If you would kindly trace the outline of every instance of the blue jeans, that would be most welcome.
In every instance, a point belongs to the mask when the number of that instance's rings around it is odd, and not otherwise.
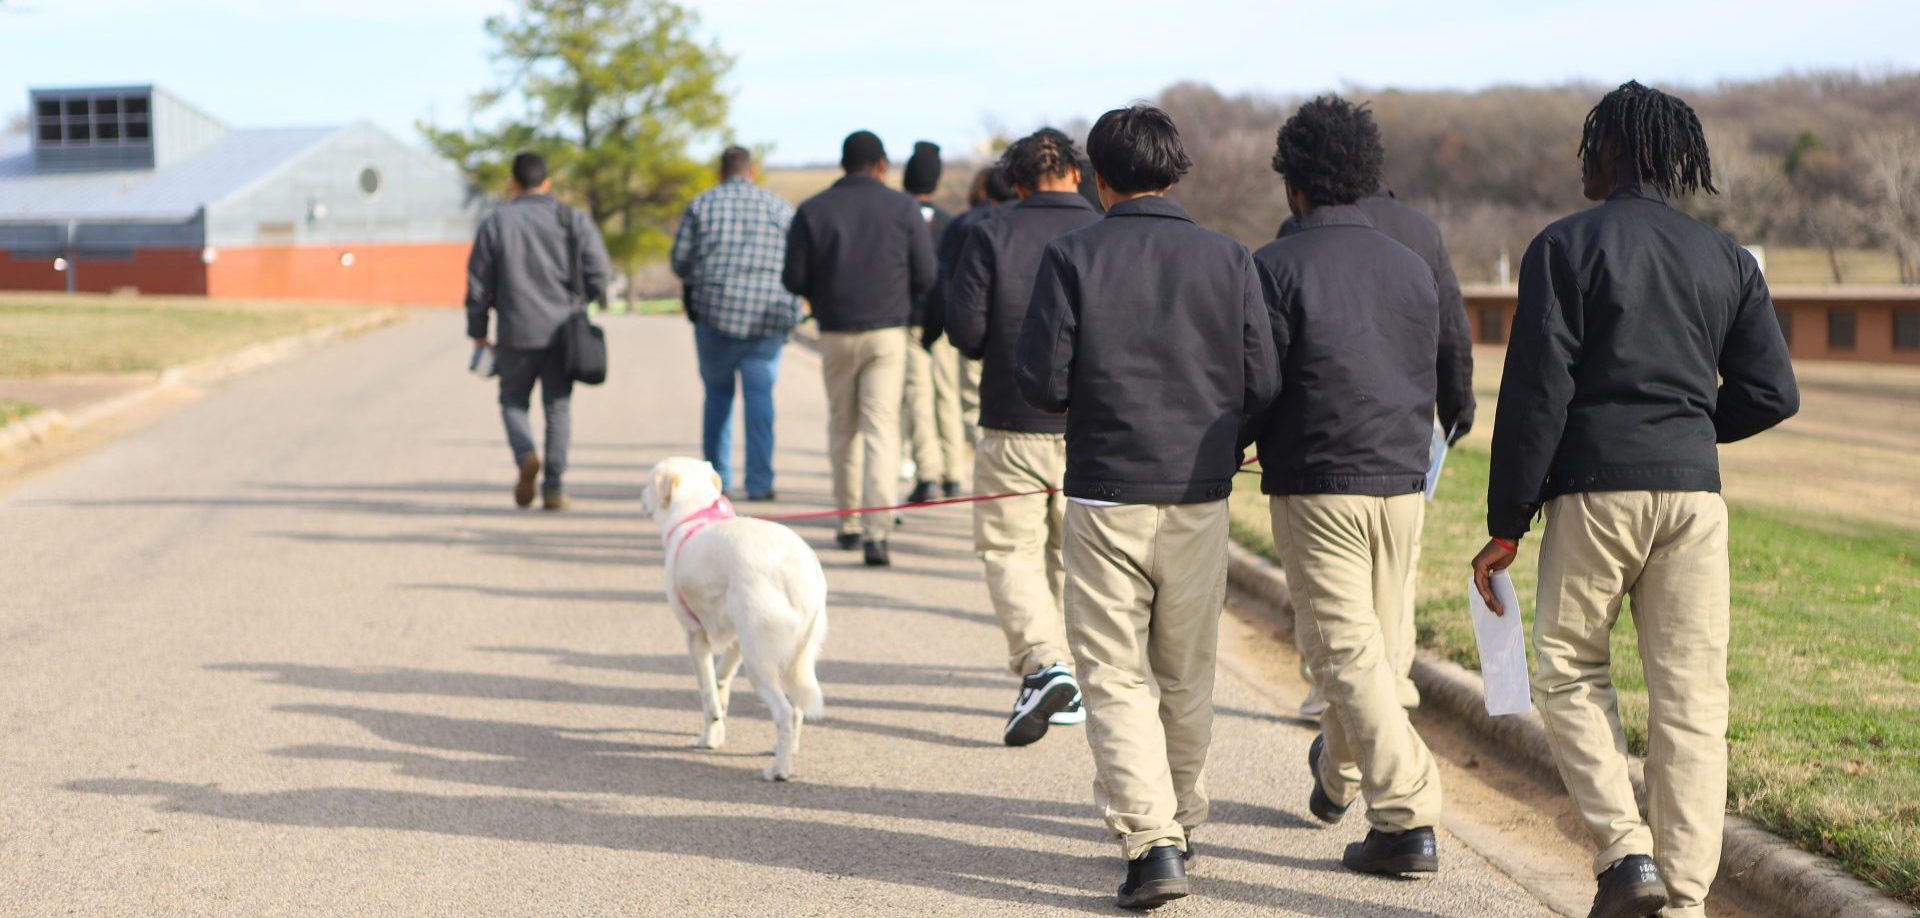
[[[731,420],[736,374],[743,392],[746,433],[746,489],[749,496],[763,496],[773,492],[774,412],[773,387],[777,377],[781,352],[788,337],[784,332],[750,339],[729,338],[701,325],[695,331],[698,360],[705,391],[703,434],[703,454],[721,476],[723,490],[732,490],[732,428]]]

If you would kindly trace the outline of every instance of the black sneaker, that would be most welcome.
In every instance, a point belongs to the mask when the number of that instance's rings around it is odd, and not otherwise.
[[[773,502],[777,501],[777,493],[772,490],[761,493],[748,493],[746,500],[749,502],[759,503],[764,502]]]
[[[944,497],[949,499],[961,496],[961,486],[958,481],[948,480],[943,483],[942,490]]]
[[[1598,877],[1598,887],[1589,918],[1644,918],[1655,915],[1667,905],[1667,890],[1654,861],[1646,855],[1630,855],[1616,862]]]
[[[1347,845],[1342,858],[1343,866],[1360,873],[1387,875],[1436,872],[1439,867],[1435,835],[1430,827],[1421,827],[1398,833],[1388,833],[1370,829],[1364,841]]]
[[[927,501],[933,498],[935,494],[936,482],[923,480],[918,482],[906,499],[907,503],[919,503]]]
[[[1127,880],[1119,889],[1116,903],[1119,907],[1132,910],[1151,910],[1171,901],[1188,896],[1191,891],[1180,849],[1171,843],[1152,847],[1145,854],[1128,862]]]
[[[836,534],[836,543],[839,548],[845,550],[851,550],[860,547],[862,541],[862,537],[860,533],[853,533],[844,532]]]
[[[1062,663],[1055,662],[1023,678],[1019,696],[1003,732],[1003,743],[1015,747],[1028,745],[1044,737],[1054,714],[1064,711],[1079,695],[1079,687],[1072,672]]]
[[[1308,753],[1308,762],[1312,783],[1309,804],[1310,812],[1322,822],[1331,825],[1339,823],[1349,810],[1350,805],[1335,805],[1326,793],[1319,774],[1319,761],[1324,749],[1324,735],[1316,735],[1310,746]]]
[[[885,566],[890,566],[890,555],[887,542],[883,541],[867,540],[864,544],[864,563],[868,566],[880,567]]]
[[[1049,724],[1055,726],[1068,726],[1084,724],[1087,716],[1080,694],[1076,694],[1066,707],[1048,717]]]

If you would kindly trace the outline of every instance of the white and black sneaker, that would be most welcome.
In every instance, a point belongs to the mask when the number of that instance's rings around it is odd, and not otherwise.
[[[1048,719],[1050,725],[1057,726],[1068,726],[1084,724],[1087,716],[1083,706],[1081,697],[1077,692],[1067,707],[1051,715]]]
[[[1046,733],[1054,715],[1063,713],[1076,706],[1080,695],[1078,685],[1072,673],[1063,663],[1055,662],[1023,678],[1020,694],[1003,733],[1003,742],[1009,746],[1025,746],[1042,738]]]

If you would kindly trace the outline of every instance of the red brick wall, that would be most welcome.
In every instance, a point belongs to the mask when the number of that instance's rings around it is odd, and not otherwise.
[[[208,277],[198,249],[141,249],[123,257],[97,257],[79,256],[75,266],[77,289],[82,292],[104,293],[129,286],[147,294],[203,295],[208,293]],[[54,256],[49,254],[0,253],[0,290],[65,291],[67,282],[65,274],[52,269]]]
[[[458,306],[464,299],[466,265],[470,244],[463,242],[427,244],[349,244],[318,246],[221,247],[208,271],[207,293],[214,297],[328,300]],[[342,266],[342,254],[351,252],[354,264]]]

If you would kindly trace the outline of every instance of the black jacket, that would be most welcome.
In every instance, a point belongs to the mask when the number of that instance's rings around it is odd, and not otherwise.
[[[1360,206],[1316,207],[1282,237],[1253,254],[1270,316],[1279,367],[1276,399],[1248,433],[1257,440],[1263,469],[1262,490],[1268,494],[1349,494],[1392,496],[1424,489],[1432,439],[1436,380],[1450,370],[1438,345],[1441,306],[1431,268],[1418,254],[1376,229]]]
[[[479,226],[469,259],[466,304],[468,337],[478,339],[488,335],[489,309],[498,313],[498,346],[532,350],[550,346],[560,325],[580,306],[604,299],[610,268],[604,241],[590,218],[545,194],[523,194],[490,213]],[[582,289],[568,290],[576,257]],[[575,247],[571,254],[566,246],[570,227]]]
[[[847,332],[906,326],[913,302],[931,288],[936,278],[931,239],[917,201],[868,175],[847,176],[799,206],[789,232],[783,281],[789,292],[808,298],[822,332]]]
[[[935,282],[923,293],[915,297],[908,324],[923,328],[929,324],[934,314],[944,312],[943,286],[939,281],[939,264],[937,253],[941,242],[954,221],[954,217],[931,203],[917,201],[918,210],[928,234],[931,248],[935,253]]]
[[[1269,322],[1250,255],[1236,240],[1197,226],[1177,203],[1157,195],[1120,202],[1099,222],[1060,238],[1046,247],[1019,342],[1016,378],[1029,403],[1048,411],[1067,411],[1067,464],[1065,492],[1068,496],[1125,503],[1182,504],[1225,499],[1231,492],[1238,461],[1237,436],[1243,423],[1270,400],[1276,372]]]
[[[1488,531],[1493,536],[1517,540],[1545,501],[1568,493],[1630,490],[1719,491],[1718,443],[1737,441],[1770,428],[1796,412],[1800,396],[1766,283],[1753,258],[1730,238],[1669,207],[1660,193],[1627,188],[1600,205],[1553,223],[1534,239],[1522,261],[1518,302],[1498,400],[1488,495]]]
[[[1377,230],[1419,255],[1430,267],[1438,292],[1441,310],[1439,375],[1436,405],[1440,422],[1456,439],[1471,429],[1477,412],[1473,384],[1472,342],[1460,286],[1439,226],[1420,211],[1398,200],[1389,189],[1356,202]],[[1278,236],[1287,236],[1298,223],[1292,216],[1280,228]]]
[[[1001,211],[994,219],[973,221],[947,284],[946,331],[955,347],[966,357],[983,360],[979,396],[980,426],[998,430],[1059,433],[1066,430],[1065,415],[1034,407],[1022,396],[1014,379],[1015,352],[1045,247],[1057,237],[1100,221],[1101,217],[1077,192],[1038,192]]]
[[[963,242],[969,227],[980,220],[1002,212],[1004,208],[998,203],[989,202],[973,206],[954,217],[936,242],[937,281],[943,303],[951,296],[951,291],[947,289],[960,255]],[[945,308],[929,312],[922,336],[923,345],[930,348],[945,332]]]

